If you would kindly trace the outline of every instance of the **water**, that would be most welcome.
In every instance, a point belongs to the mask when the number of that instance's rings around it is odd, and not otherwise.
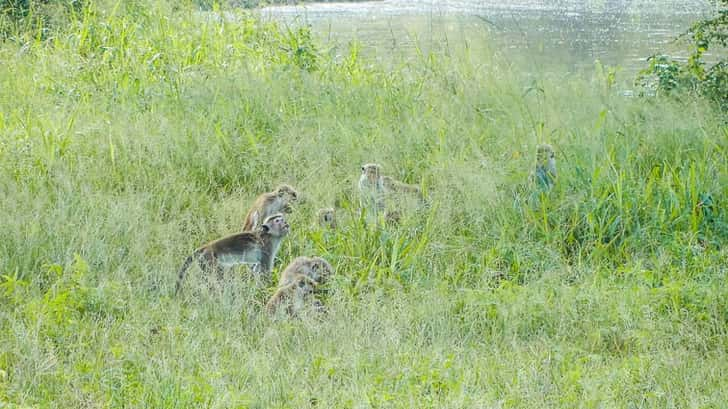
[[[644,67],[646,57],[659,52],[680,53],[681,47],[673,42],[675,37],[689,27],[690,23],[709,14],[712,7],[707,0],[475,0],[387,0],[374,2],[346,3],[313,3],[301,6],[277,6],[261,10],[262,17],[278,20],[290,25],[309,24],[318,35],[342,52],[352,40],[358,40],[366,54],[380,60],[432,51],[451,52],[460,48],[495,47],[538,70],[556,64],[575,70],[594,66],[594,60],[632,72]]]

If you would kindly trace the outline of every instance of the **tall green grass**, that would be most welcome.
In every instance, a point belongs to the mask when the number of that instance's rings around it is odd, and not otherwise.
[[[405,59],[386,69],[358,53],[358,48],[324,51],[305,29],[285,29],[236,11],[202,15],[184,4],[137,1],[92,5],[70,15],[67,23],[44,37],[18,30],[0,48],[0,407],[396,407],[695,407],[723,407],[728,400],[727,271],[728,128],[701,99],[637,99],[621,97],[620,85],[631,81],[599,65],[586,74],[526,70],[525,57],[469,48]],[[337,274],[326,290],[327,316],[273,322],[260,312],[272,289],[253,286],[241,270],[229,273],[224,289],[210,290],[197,268],[190,272],[182,298],[172,298],[176,270],[194,246],[239,229],[252,198],[281,182],[294,184],[306,198],[290,217],[293,230],[281,249],[277,270],[297,255],[318,254],[333,262]],[[368,226],[358,214],[355,186],[361,162],[380,162],[387,173],[427,190],[426,205],[412,205],[399,227]],[[556,188],[546,195],[526,184],[538,142],[556,146],[560,173]],[[341,229],[327,233],[311,226],[317,207],[338,206]]]

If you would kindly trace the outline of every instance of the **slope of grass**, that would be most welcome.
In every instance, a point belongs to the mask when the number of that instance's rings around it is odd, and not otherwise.
[[[722,407],[728,399],[727,270],[728,129],[703,101],[623,98],[606,67],[583,74],[535,74],[499,50],[428,55],[385,69],[365,61],[353,46],[344,56],[320,53],[306,30],[288,31],[236,14],[230,19],[208,18],[175,3],[120,2],[114,7],[90,6],[43,41],[21,32],[0,47],[0,407],[276,407],[427,408],[500,407]],[[197,269],[191,269],[182,298],[172,298],[176,270],[194,246],[238,229],[254,196],[281,182],[292,183],[307,197],[290,217],[293,232],[284,243],[276,270],[301,253],[323,255],[335,265],[336,275],[326,292],[327,316],[275,322],[261,314],[261,307],[274,289],[251,286],[242,269],[229,273],[223,291],[210,290]],[[422,186],[430,195],[426,205],[410,210],[399,227],[366,226],[358,216],[354,186],[361,162],[381,162],[390,175]],[[557,146],[560,175],[555,190],[543,196],[525,184],[538,142]],[[311,227],[316,208],[338,205],[341,229],[325,233]]]

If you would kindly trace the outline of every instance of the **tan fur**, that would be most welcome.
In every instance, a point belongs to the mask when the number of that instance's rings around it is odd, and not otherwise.
[[[290,213],[291,207],[299,198],[299,193],[289,185],[283,184],[276,188],[273,192],[262,193],[254,202],[247,214],[245,220],[243,227],[243,231],[249,231],[253,230],[259,226],[261,222],[271,215],[279,213]]]
[[[335,210],[332,208],[324,208],[319,210],[317,216],[317,220],[319,227],[324,228],[332,229],[336,229],[337,223],[336,224]]]
[[[333,273],[333,269],[329,262],[320,257],[312,257],[300,256],[293,260],[282,272],[279,281],[279,287],[282,287],[291,283],[297,275],[303,275],[309,278],[318,284],[324,284]]]
[[[361,167],[362,172],[359,181],[358,185],[360,193],[360,204],[361,208],[366,210],[368,217],[376,217],[377,214],[385,210],[385,195],[386,193],[380,165],[372,163],[368,163]]]
[[[397,210],[392,210],[385,212],[385,216],[384,214],[386,224],[395,225],[396,225],[400,223],[402,216],[401,212]]]
[[[542,187],[549,189],[555,184],[557,176],[555,153],[553,147],[547,144],[542,144],[537,147],[536,158],[536,165],[534,171],[530,174],[529,178],[532,183],[536,183]]]
[[[359,184],[360,189],[368,188],[369,189],[380,190],[384,189],[382,175],[383,177],[381,165],[374,163],[368,163],[361,166],[362,173],[360,177]]]
[[[279,287],[266,304],[266,310],[268,314],[275,314],[284,305],[286,309],[286,313],[290,316],[294,316],[305,307],[305,302],[313,296],[317,283],[305,275],[299,274],[292,278],[292,281],[286,285]],[[316,300],[312,303],[317,308]]]
[[[260,227],[253,231],[247,231],[227,236],[209,243],[197,249],[187,258],[179,271],[175,292],[176,295],[180,290],[185,273],[194,260],[198,261],[200,267],[205,273],[216,272],[218,277],[222,277],[223,267],[244,264],[254,264],[254,273],[270,275],[274,261],[282,240],[289,232],[290,227],[281,213],[268,216]]]
[[[361,204],[362,208],[366,208],[369,214],[375,215],[380,212],[385,212],[385,219],[389,222],[397,223],[401,217],[400,211],[385,211],[387,199],[393,194],[405,193],[406,194],[415,194],[422,199],[422,193],[419,186],[407,184],[382,174],[382,169],[381,165],[374,163],[368,163],[361,166],[362,172],[359,181],[359,189],[361,197]]]
[[[394,192],[410,193],[413,194],[421,195],[421,190],[419,186],[407,184],[396,180],[388,176],[382,176],[384,186],[387,191]]]

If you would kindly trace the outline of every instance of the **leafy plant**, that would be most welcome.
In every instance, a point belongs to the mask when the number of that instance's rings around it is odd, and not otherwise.
[[[728,112],[728,63],[725,54],[711,65],[705,61],[705,53],[711,49],[724,50],[728,47],[728,0],[719,0],[717,13],[714,17],[696,22],[677,39],[687,39],[691,47],[690,55],[686,62],[680,62],[667,55],[654,55],[648,58],[649,66],[641,71],[637,79],[637,83],[643,90],[643,94],[686,92],[699,94],[714,102],[722,112]]]
[[[27,33],[40,38],[46,38],[52,29],[64,25],[68,20],[70,14],[79,12],[87,5],[87,0],[0,0],[0,40],[10,37],[17,36]]]

